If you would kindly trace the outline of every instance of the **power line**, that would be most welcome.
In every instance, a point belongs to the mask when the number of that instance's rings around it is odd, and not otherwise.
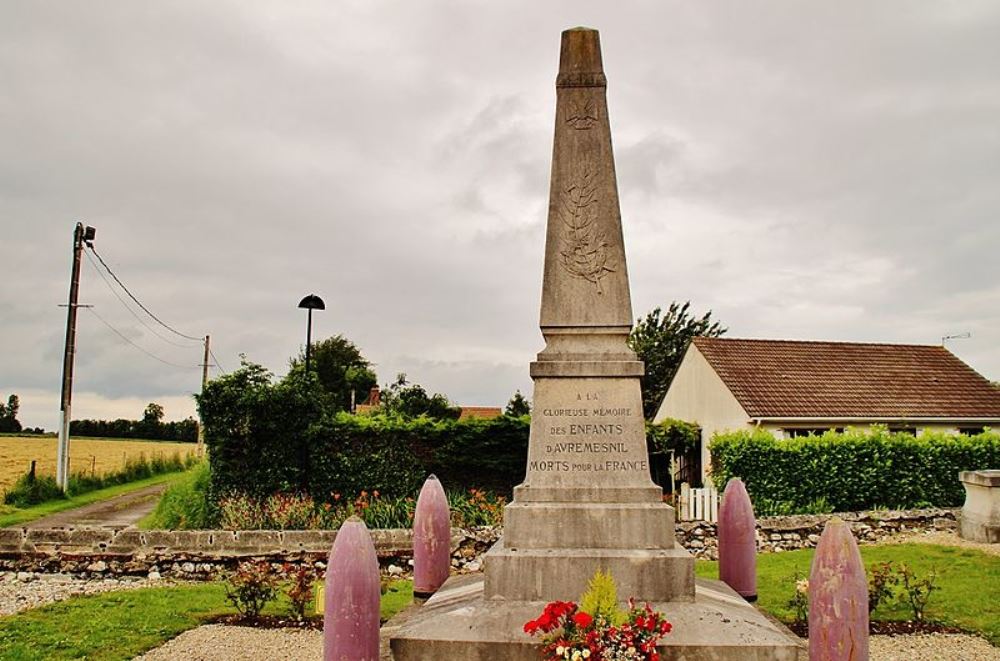
[[[182,365],[168,361],[150,352],[134,342],[118,330],[102,317],[92,308],[84,308],[88,310],[100,321],[119,337],[126,342],[147,355],[156,360],[167,365],[183,369],[190,369],[197,366]]]
[[[99,268],[89,253],[86,253],[88,260],[92,267],[98,274],[111,292],[136,320],[149,330],[155,336],[165,342],[174,346],[182,348],[191,348],[197,345],[189,344],[182,344],[171,340],[161,335],[147,322],[135,312],[115,289],[109,280]]]
[[[153,319],[161,325],[173,333],[186,339],[198,342],[202,341],[203,337],[195,337],[181,333],[164,322],[155,315],[144,305],[139,301],[110,268],[93,246],[88,244],[88,246],[93,253],[111,276],[132,300],[145,312]]]
[[[228,373],[224,369],[212,350],[209,347],[209,353],[213,360],[216,367],[224,374]]]

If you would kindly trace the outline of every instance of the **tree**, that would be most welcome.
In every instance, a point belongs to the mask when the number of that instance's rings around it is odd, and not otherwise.
[[[147,425],[155,426],[161,423],[164,416],[164,410],[162,406],[154,402],[150,402],[147,406],[144,411],[142,422]]]
[[[11,394],[6,405],[0,403],[0,432],[16,433],[22,430],[21,423],[16,419],[19,411],[19,397],[15,394]]]
[[[349,410],[351,402],[352,389],[360,399],[364,398],[373,386],[377,384],[377,378],[368,360],[364,358],[357,346],[342,335],[336,335],[322,341],[313,343],[310,352],[310,371],[315,374],[322,388],[331,396],[332,404],[337,410]],[[291,372],[304,370],[305,353],[303,348],[298,356],[290,360]]]
[[[680,304],[672,301],[665,314],[659,306],[637,322],[628,339],[629,346],[645,364],[645,376],[641,379],[644,417],[651,420],[655,415],[679,366],[684,354],[693,338],[698,336],[715,337],[723,335],[727,329],[711,319],[711,310],[699,318],[690,314],[690,302]]]
[[[517,390],[507,404],[505,411],[505,415],[516,417],[524,416],[530,414],[531,408],[530,402]]]
[[[461,413],[461,408],[453,405],[444,394],[436,393],[429,396],[424,388],[418,384],[412,384],[407,381],[405,374],[400,373],[393,384],[387,387],[382,394],[382,407],[386,412],[393,413],[412,418],[424,415],[428,417],[440,419],[457,419]]]

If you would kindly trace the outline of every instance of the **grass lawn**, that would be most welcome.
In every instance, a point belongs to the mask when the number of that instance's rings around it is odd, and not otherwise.
[[[1000,557],[987,555],[975,550],[924,544],[901,544],[903,545],[860,546],[866,568],[876,563],[891,560],[897,565],[904,563],[912,567],[919,577],[924,577],[932,570],[937,572],[939,589],[931,594],[925,618],[980,633],[995,645],[1000,645]],[[759,606],[786,622],[793,620],[793,610],[787,605],[794,592],[794,575],[798,572],[807,577],[814,550],[806,549],[782,553],[762,554],[758,556],[758,582]],[[912,613],[907,606],[900,604],[881,605],[872,616],[875,620],[912,620]],[[696,574],[708,578],[718,578],[718,562],[697,561]]]
[[[80,597],[6,617],[0,617],[0,659],[7,661],[59,660],[84,658],[96,661],[117,661],[130,659],[212,618],[236,612],[225,599],[225,585],[219,582],[170,587],[150,588]],[[389,618],[412,601],[412,582],[398,580],[383,597],[381,612],[383,619]],[[287,613],[287,603],[282,595],[281,599],[268,605],[263,614],[279,615]]]
[[[173,481],[184,475],[186,470],[154,476],[149,478],[85,493],[65,499],[50,501],[26,508],[20,508],[0,503],[0,527],[17,526],[54,513],[83,506],[95,502],[154,485]]]

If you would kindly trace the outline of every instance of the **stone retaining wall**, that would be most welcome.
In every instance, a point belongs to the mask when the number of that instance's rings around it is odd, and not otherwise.
[[[0,529],[0,570],[27,572],[60,572],[77,574],[167,576],[177,578],[208,578],[232,568],[242,560],[254,558],[276,563],[310,563],[320,573],[336,535],[335,531],[117,531],[91,528],[23,529]],[[839,514],[846,520],[861,543],[873,542],[898,533],[956,529],[956,509],[927,509],[904,511],[882,511]],[[775,552],[815,546],[829,515],[811,516],[766,517],[758,520],[758,536],[761,552]],[[479,571],[483,553],[499,538],[500,528],[479,528],[471,530],[454,529],[451,542],[453,568],[458,571]],[[408,530],[372,530],[372,536],[383,570],[390,574],[407,573],[412,551],[412,532]],[[676,527],[677,540],[699,558],[717,558],[717,526],[703,522],[679,522]]]

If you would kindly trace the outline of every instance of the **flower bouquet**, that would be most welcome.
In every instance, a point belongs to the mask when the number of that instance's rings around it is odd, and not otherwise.
[[[542,642],[541,656],[546,661],[657,661],[661,658],[656,650],[657,642],[671,631],[671,625],[660,613],[653,610],[648,603],[638,607],[630,598],[628,611],[618,614],[601,612],[594,616],[580,609],[576,603],[556,601],[547,604],[541,616],[524,624],[524,631],[532,635],[540,635]]]

